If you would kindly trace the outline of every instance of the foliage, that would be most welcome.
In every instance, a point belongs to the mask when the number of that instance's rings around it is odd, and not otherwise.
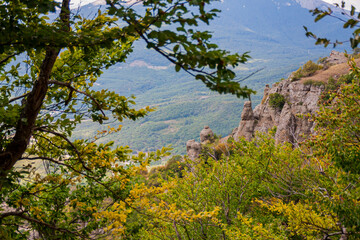
[[[126,1],[107,1],[107,10],[85,17],[79,12],[70,12],[70,0],[64,0],[60,3],[50,0],[29,1],[25,0],[0,0],[0,9],[2,32],[0,39],[0,140],[0,198],[2,203],[0,217],[1,229],[0,238],[24,239],[34,237],[46,239],[58,238],[71,239],[100,238],[125,234],[124,224],[131,211],[132,200],[130,193],[136,189],[135,183],[149,162],[168,155],[168,147],[155,152],[132,154],[128,146],[114,146],[113,142],[97,143],[99,139],[120,130],[121,126],[99,131],[97,135],[87,139],[73,139],[72,134],[77,125],[85,121],[103,124],[126,119],[137,120],[154,110],[149,107],[135,109],[134,96],[126,97],[109,90],[96,88],[96,82],[102,71],[118,63],[123,63],[132,51],[134,42],[141,39],[152,49],[173,63],[176,71],[183,70],[205,83],[208,88],[223,93],[232,93],[239,97],[248,97],[253,91],[234,82],[235,74],[231,69],[246,61],[249,55],[230,54],[210,42],[211,33],[198,30],[199,23],[208,24],[216,15],[217,9],[207,9],[211,0],[191,1],[169,0],[141,1],[142,7],[135,6]],[[158,129],[165,127],[159,124]]]
[[[322,64],[326,63],[326,62],[328,58],[329,57],[321,57],[317,60],[317,64]]]
[[[274,109],[281,110],[285,104],[286,102],[286,100],[284,96],[278,93],[273,93],[269,95],[269,105]]]
[[[139,232],[138,239],[165,239],[169,238],[186,239],[216,239],[233,236],[229,239],[248,239],[252,237],[263,237],[267,234],[275,239],[284,239],[275,228],[251,225],[257,220],[261,213],[252,208],[252,197],[261,195],[266,192],[264,188],[259,188],[263,178],[262,169],[267,164],[259,164],[259,161],[266,161],[266,157],[258,158],[263,152],[257,151],[266,146],[274,147],[274,141],[265,138],[256,142],[262,145],[257,148],[254,143],[245,142],[235,143],[233,147],[236,153],[217,161],[210,157],[197,164],[188,162],[191,166],[191,171],[184,172],[183,178],[176,178],[162,184],[167,187],[165,192],[154,193],[151,188],[144,188],[137,198],[142,200],[135,204],[148,216],[145,227]],[[263,223],[270,223],[275,218],[264,219]],[[245,157],[241,152],[244,151]]]
[[[150,172],[149,172],[145,183],[149,186],[159,186],[161,185],[161,181],[176,177],[181,178],[183,175],[183,171],[185,167],[185,163],[182,161],[182,157],[178,155],[172,157],[166,162],[165,166],[160,166],[151,168]]]
[[[357,199],[359,187],[358,181],[351,189],[347,189],[343,192],[347,184],[352,183],[357,177],[349,179],[349,175],[337,168],[310,156],[306,156],[298,149],[293,149],[290,144],[276,146],[272,138],[258,135],[254,141],[250,142],[231,143],[233,154],[224,157],[219,160],[208,158],[197,164],[192,163],[191,171],[184,172],[184,178],[176,178],[163,182],[164,191],[155,193],[153,188],[143,187],[134,198],[139,199],[135,204],[143,216],[148,216],[143,219],[143,227],[133,239],[166,239],[170,238],[179,239],[251,239],[319,239],[325,237],[346,235],[350,239],[356,239],[358,235],[357,225],[359,208],[357,204],[350,204]]]
[[[297,80],[303,77],[307,77],[313,75],[317,70],[322,69],[322,66],[315,63],[310,60],[307,62],[301,67],[296,71],[294,72],[292,76],[293,76],[293,80]]]
[[[359,105],[360,99],[360,94],[358,69],[353,61],[352,68],[353,74],[348,76],[353,76],[353,82],[350,84],[342,84],[338,90],[331,93],[327,105],[323,106],[321,110],[324,113],[316,118],[317,126],[317,130],[325,129],[328,131],[321,131],[317,136],[317,141],[321,142],[322,146],[317,154],[323,155],[330,154],[334,163],[345,170],[358,174],[360,173],[360,166],[358,160],[360,156],[360,145],[359,140],[360,134],[358,126],[360,113]]]
[[[350,84],[354,78],[354,74],[350,72],[350,73],[343,75],[340,76],[337,80],[332,77],[329,78],[326,84],[324,84],[325,88],[320,97],[320,102],[324,104],[329,103],[331,103],[332,95],[338,91],[342,84]]]
[[[315,34],[309,31],[307,27],[304,28],[306,32],[306,36],[316,39],[316,45],[323,45],[326,47],[331,44],[335,47],[346,42],[350,42],[350,46],[354,49],[359,45],[360,41],[360,16],[357,12],[355,7],[351,4],[351,10],[349,11],[344,7],[349,7],[349,4],[346,4],[346,1],[341,1],[341,4],[335,3],[335,6],[341,11],[341,15],[334,11],[330,8],[325,9],[321,9],[317,8],[313,10],[310,10],[315,18],[315,23],[328,16],[335,18],[343,22],[343,29],[354,29],[352,34],[353,36],[348,40],[340,40],[342,41],[337,40],[333,41],[329,39],[316,36]]]
[[[317,86],[324,86],[325,84],[325,83],[320,81],[316,81],[309,79],[311,80],[307,80],[302,84],[306,85]]]

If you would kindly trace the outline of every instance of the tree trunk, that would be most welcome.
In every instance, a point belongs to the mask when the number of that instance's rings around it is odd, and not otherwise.
[[[15,129],[15,134],[12,140],[3,152],[0,152],[0,189],[1,189],[8,172],[23,155],[29,144],[37,118],[48,90],[48,85],[52,70],[61,49],[58,47],[53,47],[49,46],[46,51],[45,57],[40,67],[40,70],[38,78],[35,82],[31,91],[27,97],[25,102]],[[67,32],[71,29],[69,23],[70,17],[70,10],[69,6],[70,0],[63,0],[60,15],[60,19],[63,24],[61,31]]]

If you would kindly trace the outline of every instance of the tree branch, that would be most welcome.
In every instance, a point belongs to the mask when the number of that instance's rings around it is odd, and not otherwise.
[[[25,216],[25,212],[6,212],[8,213],[3,213],[0,215],[0,219],[2,219],[10,216],[14,216],[19,217],[33,223],[39,224],[47,227],[57,231],[65,233],[69,233],[77,236],[84,237],[83,235],[76,232],[61,228],[55,226],[44,222],[26,215]]]
[[[10,59],[11,58],[17,55],[16,53],[9,55],[4,58],[5,59],[0,60],[0,66]]]
[[[83,160],[81,156],[81,154],[77,148],[66,136],[62,134],[51,130],[45,127],[42,127],[34,129],[41,132],[44,132],[52,134],[61,138],[65,140],[74,150],[77,155],[78,159],[81,163],[85,170],[89,171],[91,172],[92,170],[87,167]]]
[[[13,98],[9,100],[9,103],[13,102],[20,99],[25,97],[29,95],[30,93],[29,92],[24,94],[23,94],[19,96]]]
[[[81,91],[77,89],[70,85],[72,84],[68,82],[61,82],[56,80],[52,80],[48,82],[50,83],[48,84],[53,84],[61,86],[64,86],[70,89],[70,91],[74,91],[78,93],[82,94],[88,97],[96,104],[98,108],[104,116],[106,116],[99,102],[92,96],[83,91]]]

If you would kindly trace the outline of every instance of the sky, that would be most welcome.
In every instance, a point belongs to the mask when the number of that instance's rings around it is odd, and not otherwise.
[[[345,1],[346,3],[346,7],[349,8],[350,8],[351,4],[352,5],[357,8],[358,12],[360,9],[360,0],[347,0]],[[322,0],[324,1],[333,4],[331,3],[336,3],[341,4],[341,0]]]

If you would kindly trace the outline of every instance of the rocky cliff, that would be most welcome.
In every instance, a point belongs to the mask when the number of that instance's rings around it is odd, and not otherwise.
[[[314,132],[314,123],[310,121],[308,115],[314,115],[319,108],[318,103],[319,97],[324,90],[327,82],[330,78],[337,79],[342,75],[348,72],[347,58],[341,53],[333,51],[329,57],[323,60],[323,64],[318,67],[322,68],[304,77],[294,78],[294,76],[300,72],[295,72],[287,79],[273,85],[271,88],[267,85],[264,91],[264,95],[261,103],[253,110],[250,102],[245,103],[238,128],[234,130],[231,136],[236,140],[240,137],[245,137],[248,141],[254,136],[255,132],[267,132],[272,128],[276,127],[275,139],[277,143],[287,141],[296,145]]]
[[[272,88],[266,87],[264,91],[264,96],[261,104],[252,109],[251,102],[246,102],[241,116],[241,120],[238,128],[233,133],[233,138],[245,137],[248,141],[253,137],[255,132],[267,132],[272,128],[276,126],[276,132],[275,136],[276,142],[284,142],[286,141],[295,144],[301,141],[307,136],[313,133],[313,124],[307,117],[308,114],[314,114],[318,109],[317,103],[321,93],[324,89],[324,85],[306,85],[298,81],[293,83],[289,80],[283,80],[282,82],[275,84]],[[279,106],[275,106],[271,104],[272,97],[280,95],[284,102]]]
[[[320,64],[316,64],[310,61],[289,76],[289,78],[276,83],[272,87],[266,85],[261,103],[253,109],[252,103],[249,101],[245,102],[240,121],[239,126],[232,131],[231,135],[221,139],[220,142],[225,143],[230,136],[237,140],[242,136],[247,140],[251,140],[254,136],[256,132],[267,132],[271,129],[276,128],[275,139],[277,143],[284,142],[290,142],[295,146],[310,135],[314,133],[314,123],[310,121],[309,116],[315,114],[319,108],[318,104],[319,98],[325,89],[330,78],[336,82],[342,76],[349,72],[349,67],[347,63],[347,58],[341,53],[333,51],[329,57],[321,59]],[[206,125],[200,134],[201,143],[198,143],[193,140],[188,141],[187,146],[187,150],[188,156],[192,159],[197,158],[201,151],[201,147],[207,139],[213,136],[211,129]],[[360,65],[360,58],[355,61]]]

